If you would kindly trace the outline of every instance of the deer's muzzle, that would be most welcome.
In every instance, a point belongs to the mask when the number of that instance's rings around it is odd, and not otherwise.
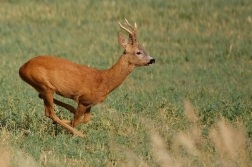
[[[155,59],[151,59],[147,64],[150,65],[155,63]]]

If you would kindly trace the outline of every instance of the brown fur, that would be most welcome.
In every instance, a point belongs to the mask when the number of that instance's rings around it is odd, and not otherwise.
[[[100,70],[81,65],[79,65],[65,59],[53,56],[39,56],[30,60],[20,67],[19,72],[21,78],[33,87],[39,92],[39,97],[44,100],[45,112],[46,116],[50,118],[55,122],[63,126],[71,132],[80,136],[84,136],[83,134],[74,129],[79,123],[87,123],[90,119],[90,111],[92,106],[99,103],[102,103],[111,91],[118,87],[132,71],[137,66],[146,66],[155,62],[153,58],[147,55],[137,42],[137,39],[132,44],[132,38],[136,38],[136,27],[130,26],[126,19],[126,24],[132,29],[131,33],[128,29],[127,31],[130,35],[129,43],[121,33],[118,34],[118,42],[125,50],[120,58],[114,66],[107,70]],[[74,120],[61,120],[54,114],[54,103],[65,108],[74,114]],[[54,93],[61,95],[61,96],[75,100],[78,104],[77,110],[72,106],[52,98]],[[122,29],[127,29],[124,27],[120,24]],[[72,127],[68,124],[72,124]]]

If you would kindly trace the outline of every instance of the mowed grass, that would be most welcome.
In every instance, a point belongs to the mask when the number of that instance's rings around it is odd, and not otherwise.
[[[205,1],[201,0],[177,1],[156,0],[132,1],[63,1],[57,0],[49,1],[17,1],[0,1],[0,86],[1,90],[0,99],[0,166],[250,166],[252,162],[251,142],[252,136],[252,28],[252,2],[248,0],[237,1],[233,0],[228,1],[220,0]],[[137,68],[132,72],[122,85],[109,95],[103,104],[93,107],[91,121],[84,125],[79,125],[77,129],[85,134],[85,138],[73,136],[63,128],[58,125],[54,125],[44,114],[43,103],[35,90],[21,80],[18,74],[19,67],[29,59],[38,55],[54,55],[65,58],[77,63],[86,65],[100,69],[110,68],[118,59],[124,50],[117,44],[117,32],[122,31],[117,22],[124,23],[124,18],[128,19],[130,23],[136,22],[138,26],[138,37],[146,52],[157,60],[154,66]],[[60,118],[71,119],[72,115],[68,111],[56,106],[55,111]],[[75,105],[73,101],[56,96],[56,98]]]

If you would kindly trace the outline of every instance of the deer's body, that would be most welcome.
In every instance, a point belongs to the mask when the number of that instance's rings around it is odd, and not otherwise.
[[[26,63],[20,68],[20,75],[22,79],[34,87],[38,92],[46,90],[50,90],[61,96],[72,99],[79,103],[79,102],[83,103],[87,105],[94,105],[103,102],[110,92],[120,85],[128,75],[134,68],[128,68],[126,71],[122,69],[123,67],[123,61],[124,61],[122,57],[111,69],[105,70],[100,70],[77,64],[74,63],[65,59],[53,56],[39,56],[30,60]]]
[[[90,119],[90,114],[91,106],[103,102],[110,92],[119,86],[132,71],[137,66],[146,66],[155,62],[154,59],[146,54],[137,42],[136,33],[136,27],[131,26],[126,19],[126,23],[132,30],[132,32],[127,29],[120,24],[121,28],[127,31],[130,35],[130,40],[128,43],[121,33],[118,36],[119,43],[125,50],[122,55],[114,66],[107,70],[100,70],[77,64],[65,59],[53,56],[39,56],[30,60],[20,67],[19,72],[21,78],[33,87],[39,92],[39,97],[44,100],[45,114],[55,122],[63,126],[71,132],[80,136],[83,136],[83,134],[74,129],[79,123],[87,123]],[[54,114],[54,103],[65,108],[74,114],[74,120],[61,120]],[[77,110],[72,106],[52,98],[54,93],[74,100],[78,103]]]

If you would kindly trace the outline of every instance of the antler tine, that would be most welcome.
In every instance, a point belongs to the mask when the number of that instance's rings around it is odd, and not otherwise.
[[[132,32],[123,26],[122,27],[121,23],[118,22],[118,23],[122,29],[123,29],[129,33],[130,34],[132,34]]]
[[[131,25],[130,24],[125,17],[126,24],[125,22],[126,26],[127,25],[132,29],[133,29],[135,28]]]
[[[131,31],[129,30],[123,26],[118,22],[118,23],[122,29],[123,29],[129,33],[129,42],[128,43],[132,45],[138,44],[137,39],[137,35],[136,34],[137,26],[135,22],[135,27],[134,27],[131,25],[129,23],[125,17],[126,24],[125,22],[124,24],[128,26],[133,30]]]

